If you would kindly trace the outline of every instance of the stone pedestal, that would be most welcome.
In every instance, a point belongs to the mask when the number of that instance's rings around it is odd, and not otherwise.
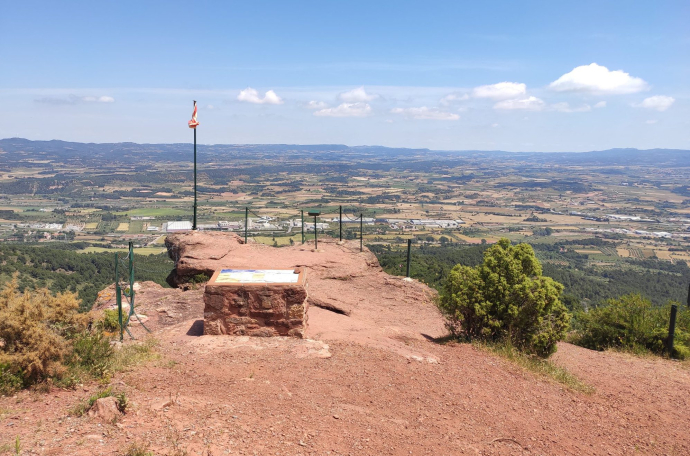
[[[242,335],[267,337],[274,336],[285,336],[302,337],[306,328],[307,310],[306,270],[244,270],[222,269],[216,271],[206,286],[204,294],[204,335]]]

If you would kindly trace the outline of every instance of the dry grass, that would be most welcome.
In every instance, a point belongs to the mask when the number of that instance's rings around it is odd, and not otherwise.
[[[570,390],[587,394],[592,394],[594,390],[593,386],[588,385],[564,368],[559,366],[548,360],[524,354],[508,344],[475,343],[475,347],[498,356],[522,368],[535,374],[540,377],[554,381],[563,385]]]
[[[153,452],[149,451],[147,443],[143,442],[135,442],[130,445],[127,449],[123,456],[154,456]]]
[[[127,371],[136,366],[152,360],[160,359],[160,354],[155,350],[159,343],[154,337],[148,337],[141,342],[124,344],[119,350],[116,350],[112,358],[110,365],[113,372]]]

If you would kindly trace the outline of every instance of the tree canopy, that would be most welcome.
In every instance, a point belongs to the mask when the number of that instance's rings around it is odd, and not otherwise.
[[[470,340],[505,341],[526,352],[546,357],[555,351],[557,342],[564,338],[569,325],[570,316],[559,298],[563,289],[562,284],[542,275],[542,267],[529,244],[511,245],[510,241],[505,238],[486,250],[483,263],[475,267],[457,265],[451,271],[445,286],[445,292],[441,299],[441,307],[448,319],[450,329],[457,335]]]

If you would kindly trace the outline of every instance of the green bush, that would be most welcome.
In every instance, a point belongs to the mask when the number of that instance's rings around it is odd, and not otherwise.
[[[20,373],[13,373],[10,364],[0,364],[0,395],[4,395],[6,396],[12,394],[23,387],[23,379]]]
[[[559,298],[564,286],[542,275],[541,265],[537,259],[531,246],[524,244],[512,246],[509,240],[504,238],[484,252],[484,263],[476,267],[457,265],[450,272],[440,304],[441,308],[448,320],[448,326],[454,334],[467,340],[482,340],[490,342],[506,341],[525,353],[546,357],[556,351],[556,343],[564,338],[569,324],[570,316]]]
[[[119,331],[119,317],[117,308],[112,310],[107,309],[104,311],[104,315],[103,319],[98,322],[97,326],[104,331],[111,332]],[[124,314],[123,318],[127,316]]]
[[[194,284],[198,284],[207,282],[210,280],[210,276],[204,273],[200,273],[195,275],[189,280],[189,283]]]
[[[616,348],[637,352],[650,352],[661,355],[665,351],[670,317],[670,305],[661,307],[655,306],[647,299],[638,294],[630,294],[619,298],[608,300],[604,306],[576,313],[574,324],[576,332],[571,341],[577,345],[596,350]],[[670,355],[675,358],[684,359],[690,355],[690,312],[684,305],[678,311],[674,344],[675,350]]]
[[[100,330],[93,331],[85,331],[77,335],[72,342],[72,351],[68,357],[67,361],[70,366],[77,366],[83,369],[90,374],[96,377],[101,377],[106,376],[113,352],[110,341]]]

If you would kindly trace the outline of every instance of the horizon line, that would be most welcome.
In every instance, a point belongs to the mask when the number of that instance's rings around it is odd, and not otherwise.
[[[319,146],[338,146],[350,148],[374,148],[437,152],[454,153],[471,152],[494,153],[525,154],[581,154],[621,150],[626,150],[642,152],[663,151],[690,152],[690,149],[657,148],[643,149],[631,147],[618,147],[605,149],[582,151],[515,151],[496,149],[489,150],[475,149],[437,149],[406,147],[395,147],[379,145],[351,145],[335,143],[317,143],[309,144],[287,143],[214,143],[210,144],[198,143],[198,146],[306,146],[310,147]],[[59,139],[41,140],[37,140],[19,137],[10,137],[8,138],[0,138],[0,141],[19,140],[34,142],[50,142],[54,141],[59,142],[89,145],[123,144],[152,145],[171,145],[188,144],[185,142],[156,143],[124,141],[120,142],[89,142],[71,141]]]

